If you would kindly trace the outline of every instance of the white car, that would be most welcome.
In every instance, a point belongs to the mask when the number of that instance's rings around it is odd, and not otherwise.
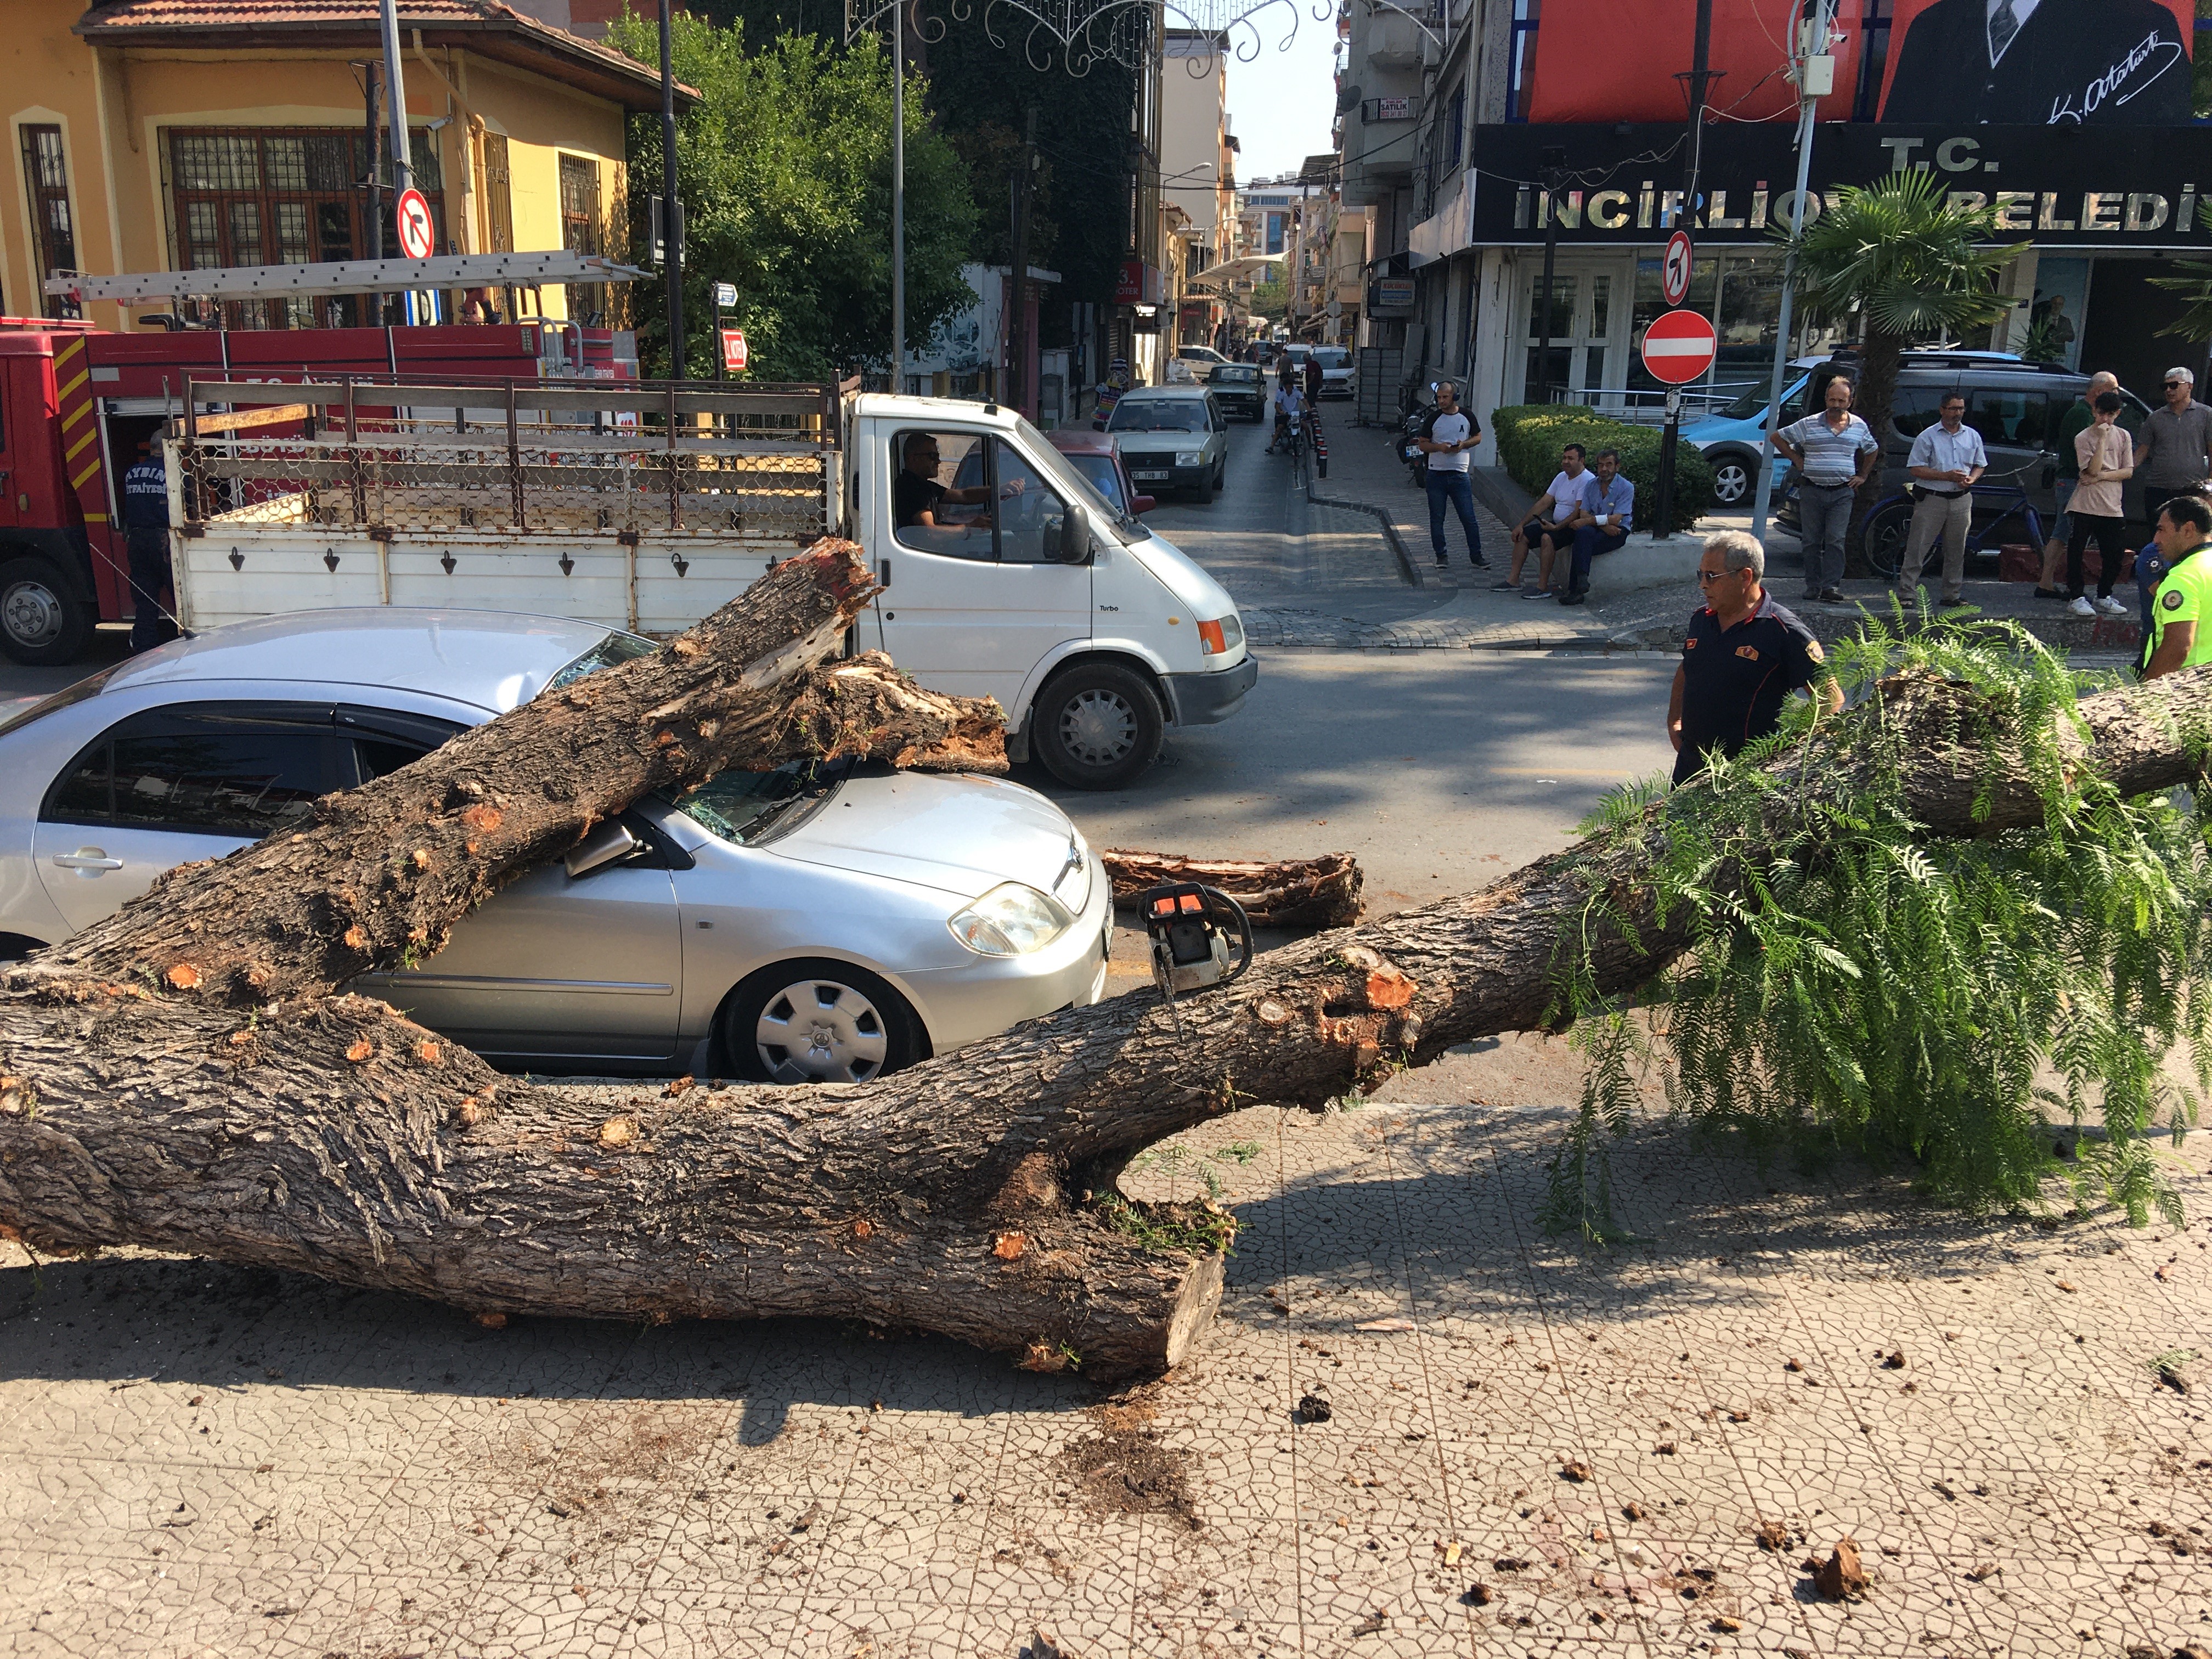
[[[725,772],[691,793],[642,800],[558,860],[520,877],[455,927],[447,947],[416,967],[356,983],[500,1064],[642,1073],[699,1070],[769,1082],[863,1081],[1103,994],[1111,920],[1110,884],[1100,861],[1059,807],[1028,789],[992,778],[898,773],[878,764],[808,764],[763,773]],[[214,858],[308,820],[318,797],[379,777],[546,690],[658,648],[652,641],[585,623],[507,613],[368,608],[277,617],[218,628],[133,658],[0,720],[0,954],[14,957],[61,940],[112,914],[173,865]]]
[[[1187,345],[1177,349],[1175,361],[1188,365],[1193,379],[1202,384],[1210,379],[1215,367],[1232,361],[1218,351],[1208,347],[1198,345]]]

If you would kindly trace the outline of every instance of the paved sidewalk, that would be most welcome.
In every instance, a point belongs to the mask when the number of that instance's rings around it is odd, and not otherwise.
[[[2146,1363],[2165,1349],[2212,1346],[2212,1192],[2189,1176],[2190,1229],[1967,1220],[1916,1203],[1905,1171],[1766,1172],[1661,1126],[1638,1133],[1613,1171],[1635,1244],[1608,1256],[1544,1235],[1536,1221],[1556,1117],[1499,1105],[1420,1103],[1419,1073],[1358,1112],[1321,1118],[1252,1109],[1182,1137],[1134,1176],[1140,1191],[1193,1193],[1209,1171],[1244,1221],[1220,1318],[1183,1369],[1123,1401],[951,1345],[803,1323],[650,1328],[523,1319],[497,1332],[411,1300],[150,1255],[31,1267],[12,1244],[0,1258],[0,1651],[15,1656],[822,1656],[823,1659],[1014,1659],[1045,1632],[1069,1656],[1747,1656],[2137,1659],[2212,1640],[2212,1445],[2203,1401],[2160,1386]],[[1561,1073],[1558,1043],[1480,1044],[1498,1098]],[[1849,1534],[1874,1577],[1863,1601],[1824,1600],[1802,1563]]]

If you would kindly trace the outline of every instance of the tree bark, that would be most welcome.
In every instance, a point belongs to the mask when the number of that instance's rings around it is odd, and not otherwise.
[[[1330,853],[1313,859],[1268,861],[1210,859],[1109,848],[1102,853],[1117,902],[1131,902],[1149,888],[1165,882],[1195,882],[1211,885],[1237,898],[1257,927],[1316,929],[1349,926],[1362,910],[1359,894],[1364,879],[1352,853]]]
[[[1641,835],[1540,859],[1492,888],[1273,951],[1231,990],[1163,1003],[1148,990],[1045,1018],[867,1086],[549,1089],[505,1078],[380,1004],[327,988],[398,955],[413,928],[436,938],[477,895],[643,793],[790,748],[794,723],[811,739],[925,757],[990,752],[974,707],[917,692],[873,664],[804,678],[866,580],[842,551],[780,572],[659,656],[595,677],[588,704],[544,697],[388,780],[380,811],[340,797],[309,837],[182,873],[117,924],[10,975],[0,999],[0,1222],[40,1249],[131,1243],[417,1292],[477,1311],[657,1319],[808,1314],[931,1329],[1048,1368],[1118,1376],[1174,1364],[1218,1298],[1224,1217],[1207,1206],[1128,1207],[1103,1189],[1133,1151],[1255,1102],[1316,1106],[1474,1037],[1551,1022],[1561,951],[1583,951],[1601,991],[1634,989],[1689,942],[1689,918],[1656,911],[1649,852],[1696,789],[1653,808]],[[1843,798],[1873,720],[1893,720],[1911,736],[1908,799],[1930,836],[1972,836],[2041,820],[2042,799],[2018,769],[1992,775],[1971,703],[1957,688],[1921,679],[1892,685],[1876,710],[1838,721],[1776,767],[1775,813],[1795,816]],[[2193,779],[2212,714],[2212,670],[2084,700],[2080,761],[2131,794]],[[864,715],[808,714],[843,678],[883,699]],[[439,884],[383,878],[434,829]],[[619,780],[571,766],[584,748]],[[1607,924],[1583,926],[1601,896]],[[265,963],[277,991],[251,982]]]

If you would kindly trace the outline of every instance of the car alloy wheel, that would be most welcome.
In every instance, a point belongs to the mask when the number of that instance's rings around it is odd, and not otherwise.
[[[917,1047],[909,1034],[909,1016],[892,990],[873,974],[841,963],[823,961],[787,963],[752,975],[732,996],[724,1015],[723,1040],[738,1069],[752,1080],[790,1084],[868,1082],[913,1062]]]
[[[1740,459],[1731,458],[1717,463],[1713,469],[1714,485],[1712,494],[1716,504],[1724,507],[1732,507],[1743,501],[1752,491],[1751,470]]]

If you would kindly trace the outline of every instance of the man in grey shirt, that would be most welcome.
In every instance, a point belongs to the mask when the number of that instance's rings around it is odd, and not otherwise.
[[[2152,412],[2143,426],[2135,450],[2134,473],[2142,484],[2145,514],[2154,525],[2166,499],[2185,487],[2212,476],[2212,407],[2193,400],[2194,372],[2179,366],[2167,371],[2163,379],[2165,404]]]
[[[1880,461],[1880,446],[1866,422],[1850,410],[1853,389],[1848,379],[1832,379],[1823,390],[1824,410],[1775,430],[1771,435],[1777,451],[1799,469],[1798,510],[1805,573],[1804,597],[1808,601],[1845,602],[1841,587],[1850,515],[1856,493]]]

